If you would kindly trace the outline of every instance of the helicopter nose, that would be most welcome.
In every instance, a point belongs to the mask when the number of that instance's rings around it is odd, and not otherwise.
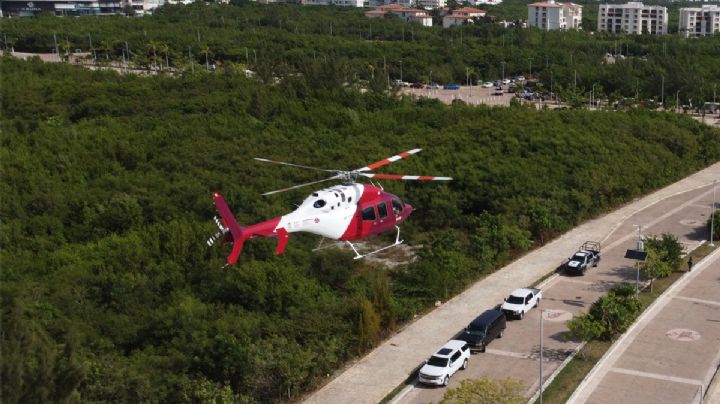
[[[414,209],[412,206],[412,205],[406,203],[404,206],[405,215],[406,217],[410,215],[414,210]]]

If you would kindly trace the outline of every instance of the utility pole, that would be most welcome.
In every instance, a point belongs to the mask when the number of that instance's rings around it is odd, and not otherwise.
[[[661,92],[661,103],[663,106],[664,108],[664,76],[661,76],[662,81]]]
[[[191,65],[191,70],[193,74],[194,72],[194,62],[191,51],[191,47],[189,45],[188,47],[188,55]]]
[[[91,34],[88,34],[90,47],[91,50],[93,55],[93,59],[96,63],[96,53],[94,48],[93,47],[92,39]]]
[[[59,57],[59,50],[57,42],[56,33],[54,32],[53,34],[55,50],[56,55]]]
[[[714,247],[714,218],[715,206],[716,198],[715,200],[716,194],[716,188],[717,180],[713,180],[713,199],[711,215],[711,224],[710,241],[709,245]]]

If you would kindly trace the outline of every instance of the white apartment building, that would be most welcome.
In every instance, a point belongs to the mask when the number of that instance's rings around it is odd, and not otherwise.
[[[425,9],[435,9],[442,8],[446,7],[448,1],[444,0],[417,0],[417,3],[418,7],[421,7]]]
[[[697,37],[711,35],[720,32],[720,6],[714,5],[704,5],[700,8],[680,8],[679,34],[688,37]]]
[[[302,5],[319,5],[326,6],[330,5],[350,7],[368,7],[368,1],[364,0],[302,0]]]
[[[662,35],[667,33],[668,25],[668,15],[666,7],[658,6],[646,6],[641,2],[630,2],[626,4],[601,4],[599,8],[598,17],[598,31],[613,32],[622,32],[634,34],[641,34],[648,33],[654,35]]]
[[[541,28],[545,30],[568,29],[580,29],[582,20],[582,6],[574,3],[560,3],[553,0],[548,0],[545,2],[532,3],[528,5],[528,26]]]

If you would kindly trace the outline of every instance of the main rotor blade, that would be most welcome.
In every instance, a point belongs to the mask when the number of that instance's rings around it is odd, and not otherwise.
[[[359,175],[369,178],[382,179],[405,180],[433,181],[449,181],[453,179],[451,177],[425,176],[400,175],[390,174],[384,174],[362,173],[356,173]]]
[[[375,169],[392,163],[403,158],[405,158],[421,151],[421,149],[413,149],[408,151],[374,163],[370,164],[367,166],[354,170],[355,172],[359,172],[370,171]]]
[[[283,192],[303,187],[332,180],[334,180],[340,178],[339,174],[334,176],[320,180],[301,184],[286,188],[272,191],[261,194],[264,196]]]
[[[268,159],[255,157],[254,159],[258,161],[270,163],[275,164],[288,166],[313,170],[327,172],[337,173],[340,170],[335,170],[323,169],[315,167],[308,166],[291,163],[276,161],[270,160]]]

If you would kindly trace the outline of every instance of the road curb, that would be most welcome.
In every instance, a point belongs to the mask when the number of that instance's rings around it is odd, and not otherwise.
[[[541,391],[545,391],[555,379],[558,375],[575,357],[585,346],[587,342],[583,341],[580,345],[577,346],[574,350],[561,364],[543,384],[528,401],[527,404],[533,404],[539,397]]]

